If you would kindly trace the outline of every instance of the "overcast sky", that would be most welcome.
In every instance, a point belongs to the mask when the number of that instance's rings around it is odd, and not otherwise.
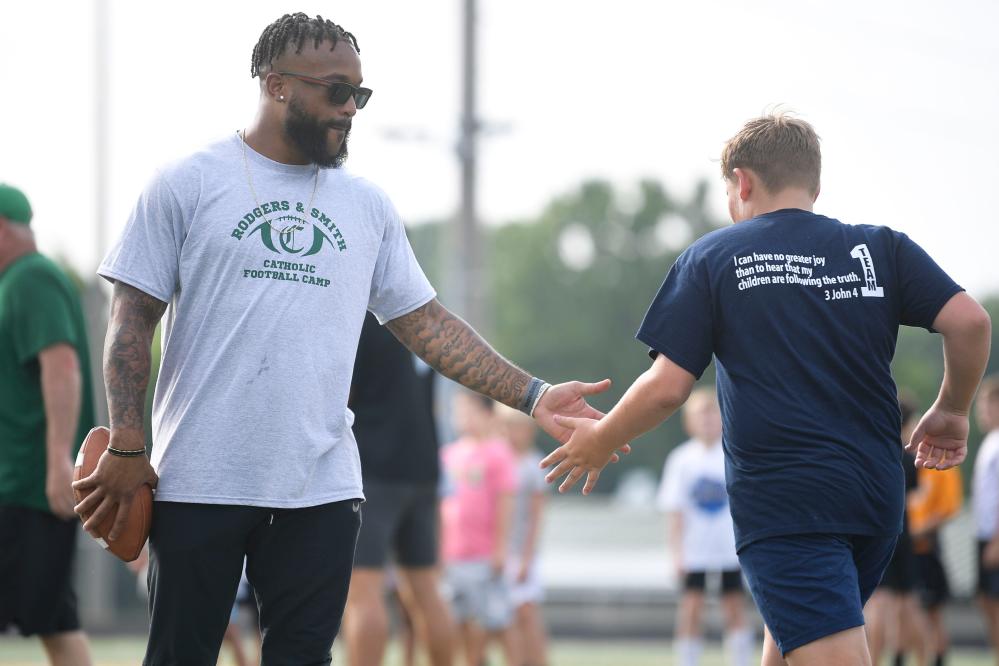
[[[502,130],[483,141],[480,174],[482,218],[491,224],[536,214],[551,197],[572,189],[584,178],[606,178],[624,187],[650,176],[683,197],[701,177],[710,179],[717,213],[723,215],[724,201],[716,161],[724,140],[771,104],[783,103],[814,124],[823,140],[823,187],[816,211],[853,223],[887,224],[910,234],[976,296],[999,292],[999,228],[995,203],[999,172],[999,3],[987,0],[947,2],[762,0],[757,2],[636,0],[480,0],[480,101],[483,119]],[[376,93],[355,120],[348,167],[384,187],[409,222],[449,216],[457,206],[457,168],[452,148],[459,116],[460,0],[317,2],[111,1],[110,163],[106,225],[112,238],[118,235],[138,194],[157,166],[251,122],[259,90],[249,75],[250,53],[263,27],[286,11],[320,12],[356,34],[360,45],[365,81]],[[0,12],[0,80],[4,81],[0,179],[21,186],[33,201],[41,249],[90,272],[99,258],[95,240],[94,25],[92,1],[4,3]],[[387,134],[402,129],[422,133],[424,141],[394,141]]]

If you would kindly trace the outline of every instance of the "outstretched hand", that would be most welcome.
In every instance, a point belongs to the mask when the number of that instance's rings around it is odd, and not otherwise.
[[[577,417],[596,420],[602,419],[605,414],[587,403],[584,397],[606,391],[611,385],[611,379],[605,379],[599,382],[591,383],[572,381],[552,386],[543,396],[536,407],[533,415],[542,429],[560,443],[566,443],[572,434],[573,429],[556,420],[558,416]],[[630,445],[625,445],[617,451],[621,454],[628,454],[631,450]],[[611,462],[616,462],[620,459],[618,453],[613,453]]]
[[[910,442],[906,446],[906,450],[915,456],[915,467],[943,470],[956,466],[963,462],[967,454],[967,442],[969,427],[967,415],[951,412],[935,404],[924,415],[913,432]]]
[[[598,421],[590,418],[570,417],[558,415],[554,420],[561,426],[569,430],[571,434],[568,440],[540,462],[542,468],[554,468],[546,475],[546,481],[552,483],[562,476],[566,477],[557,489],[563,493],[572,488],[585,474],[586,478],[582,493],[587,496],[596,484],[601,472],[606,465],[617,460],[614,446],[601,442],[598,431]],[[619,450],[626,452],[630,451],[630,445],[626,445]]]

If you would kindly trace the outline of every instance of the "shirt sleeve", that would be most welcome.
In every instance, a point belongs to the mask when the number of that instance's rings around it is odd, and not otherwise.
[[[900,320],[903,325],[922,327],[932,331],[932,323],[943,307],[955,294],[963,290],[920,246],[903,233],[896,232],[896,267],[899,283],[901,303],[901,313]]]
[[[650,307],[635,338],[651,347],[653,358],[658,352],[666,355],[669,359],[699,379],[710,362],[713,352],[713,327],[712,304],[707,275],[689,248],[675,262]]]
[[[78,342],[73,326],[73,306],[70,296],[54,275],[41,271],[35,271],[30,274],[30,279],[21,280],[12,291],[11,307],[12,335],[15,355],[19,363],[25,363],[35,358],[45,348],[60,343],[74,345]]]
[[[179,287],[179,266],[183,242],[186,235],[183,207],[163,177],[160,173],[147,187],[140,197],[129,218],[121,237],[105,258],[98,269],[98,274],[110,281],[122,281],[164,302],[169,302]]]
[[[377,318],[379,323],[383,324],[408,313],[425,304],[436,296],[436,292],[430,284],[417,260],[407,237],[404,226],[392,204],[383,197],[383,204],[386,223],[372,279],[368,308]]]

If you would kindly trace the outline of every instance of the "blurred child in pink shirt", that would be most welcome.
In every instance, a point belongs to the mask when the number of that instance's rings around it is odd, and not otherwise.
[[[503,579],[513,494],[516,484],[516,461],[507,443],[494,436],[493,401],[477,394],[461,392],[454,397],[453,420],[459,439],[443,448],[442,465],[445,476],[445,494],[441,504],[442,551],[447,585],[450,589],[453,614],[458,624],[468,666],[478,666],[482,663],[488,638],[495,637],[501,640],[507,666],[519,666],[511,631],[512,608],[507,587]]]

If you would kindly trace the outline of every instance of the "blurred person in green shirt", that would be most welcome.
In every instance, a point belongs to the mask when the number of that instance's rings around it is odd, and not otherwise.
[[[63,271],[38,252],[30,225],[32,210],[22,191],[0,182],[0,633],[13,624],[23,636],[39,635],[51,665],[91,665],[87,639],[80,627],[71,575],[77,528],[71,484],[75,456],[94,420],[84,318],[77,290]]]

